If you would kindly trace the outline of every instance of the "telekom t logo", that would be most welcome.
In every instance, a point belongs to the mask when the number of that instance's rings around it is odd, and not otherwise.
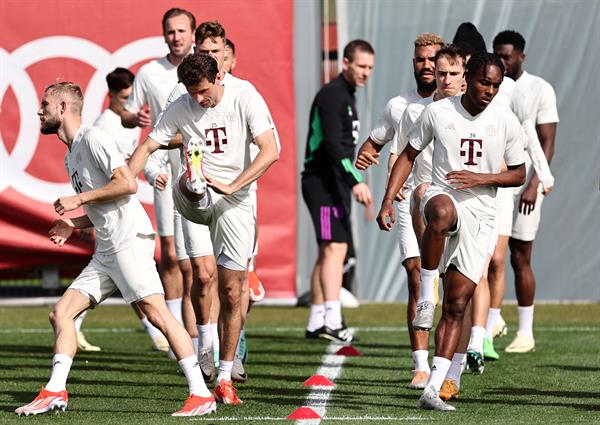
[[[478,144],[480,150],[482,147],[482,139],[466,138],[461,140],[461,149],[467,142],[468,146],[467,150],[461,150],[459,155],[467,157],[467,161],[464,165],[478,165],[474,160],[475,157],[480,158],[482,157],[482,150],[476,151],[476,144]]]
[[[226,131],[226,127],[217,127],[213,128],[209,128],[205,129],[206,145],[211,147],[214,143],[215,150],[211,153],[225,153],[221,149],[221,145],[227,144]],[[211,137],[208,136],[211,135]]]

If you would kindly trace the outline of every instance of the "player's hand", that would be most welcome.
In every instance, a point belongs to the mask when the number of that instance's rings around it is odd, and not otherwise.
[[[74,230],[74,226],[71,220],[67,218],[63,219],[55,220],[54,225],[48,233],[52,242],[60,247],[64,245],[64,244],[72,234]]]
[[[212,188],[215,192],[224,195],[230,195],[237,191],[229,184],[222,183],[215,180],[205,175],[207,186]]]
[[[56,212],[60,215],[62,215],[66,212],[74,210],[78,208],[82,205],[81,199],[78,194],[73,196],[65,197],[58,198],[54,203],[54,207]]]
[[[542,191],[542,194],[546,196],[550,194],[552,192],[553,188],[553,186],[548,186],[550,187],[544,187]]]
[[[536,200],[538,195],[536,186],[529,184],[525,189],[521,195],[519,206],[519,212],[523,214],[528,215],[535,209]]]
[[[352,191],[356,201],[366,206],[372,204],[372,198],[370,190],[368,186],[364,183],[358,183],[352,187]]]
[[[395,221],[395,215],[393,203],[391,200],[383,200],[379,213],[377,217],[377,222],[381,230],[389,231],[393,228]]]
[[[470,188],[484,184],[486,183],[480,174],[465,170],[460,171],[453,171],[449,172],[446,176],[446,180],[448,184],[455,186],[454,189],[459,190]]]
[[[376,150],[372,142],[369,139],[360,147],[355,164],[356,168],[360,170],[366,170],[370,166],[374,164],[378,165],[380,153]]]
[[[156,178],[154,182],[154,187],[160,191],[164,191],[166,188],[169,181],[169,176],[166,174],[159,174]]]
[[[409,191],[411,188],[409,185],[405,184],[403,186],[397,194],[396,193],[395,200],[398,201],[402,201],[406,199],[406,196],[405,191]]]
[[[149,110],[145,109],[143,109],[138,112],[135,116],[135,125],[139,127],[146,127],[152,124],[152,123]]]

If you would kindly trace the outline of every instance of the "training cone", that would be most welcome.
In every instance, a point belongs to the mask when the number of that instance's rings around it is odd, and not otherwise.
[[[352,345],[348,345],[341,348],[335,353],[336,355],[349,356],[361,356],[364,354],[357,349],[353,346]]]
[[[291,420],[314,419],[321,419],[321,417],[312,409],[308,407],[300,407],[290,414],[290,415],[286,418]]]
[[[323,375],[313,375],[305,381],[304,380],[303,386],[309,386],[307,387],[316,386],[323,386],[330,387],[335,386],[335,384]]]

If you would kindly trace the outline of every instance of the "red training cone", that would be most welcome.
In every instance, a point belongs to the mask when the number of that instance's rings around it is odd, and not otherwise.
[[[335,353],[336,355],[351,356],[362,356],[363,354],[357,349],[353,346],[352,345],[348,345],[341,348]]]
[[[312,409],[308,407],[300,407],[290,414],[290,415],[286,418],[291,420],[314,419],[321,419],[321,417]]]
[[[331,387],[336,385],[326,377],[322,375],[313,375],[305,381],[304,380],[303,386],[322,386]]]

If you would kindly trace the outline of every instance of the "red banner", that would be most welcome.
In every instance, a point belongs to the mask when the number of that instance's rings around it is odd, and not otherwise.
[[[296,219],[296,163],[293,70],[293,2],[264,0],[242,1],[96,1],[37,1],[3,0],[0,6],[0,269],[33,267],[54,264],[61,266],[87,263],[93,248],[90,244],[75,238],[62,248],[55,247],[47,237],[47,232],[56,216],[52,204],[58,197],[74,193],[62,165],[66,147],[54,136],[42,136],[39,132],[39,121],[36,115],[44,87],[58,80],[78,82],[84,91],[83,122],[91,125],[106,105],[106,74],[118,66],[127,67],[135,71],[144,63],[168,52],[162,36],[161,19],[165,11],[172,7],[184,8],[195,14],[197,22],[218,19],[236,45],[236,76],[251,81],[268,102],[283,144],[280,160],[259,180],[259,254],[256,265],[269,297],[295,297]],[[139,195],[153,219],[151,189],[145,182],[140,185]]]

